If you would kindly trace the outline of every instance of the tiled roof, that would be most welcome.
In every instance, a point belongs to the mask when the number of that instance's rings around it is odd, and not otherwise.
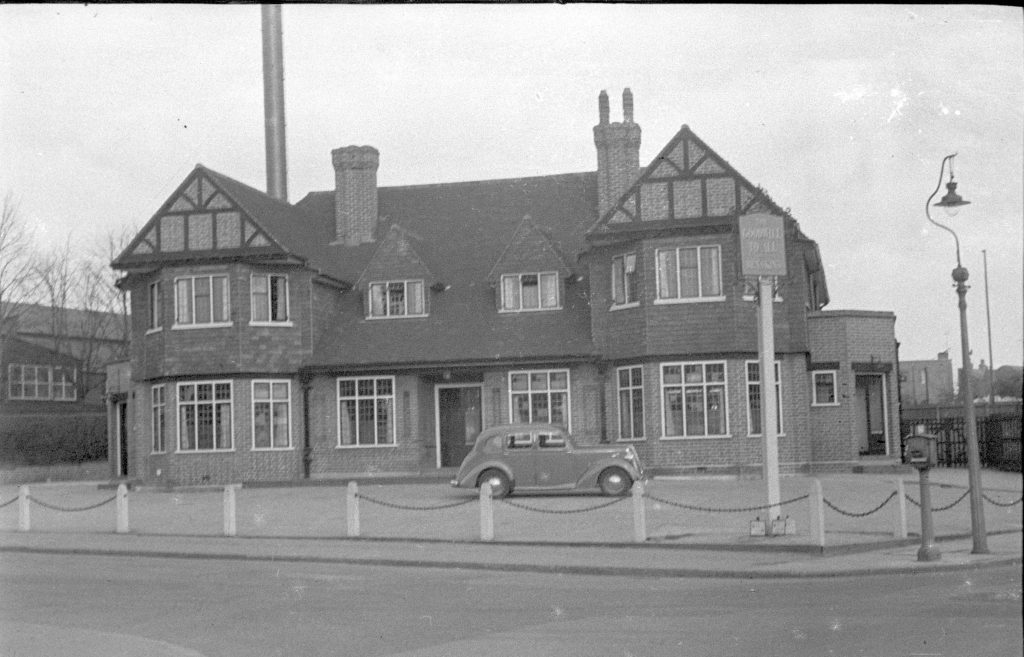
[[[64,319],[68,338],[80,338],[119,341],[123,339],[120,330],[122,326],[122,317],[116,313],[66,308]],[[4,303],[3,317],[16,317],[17,334],[47,336],[53,335],[52,321],[53,317],[53,308],[39,304],[19,303]]]
[[[437,280],[450,287],[442,292],[429,292],[429,318],[367,320],[347,312],[338,326],[322,339],[310,360],[310,365],[352,365],[386,363],[424,363],[518,358],[529,359],[584,356],[592,352],[589,309],[584,293],[587,284],[567,283],[563,310],[517,314],[497,312],[495,292],[485,279],[526,215],[546,231],[557,248],[572,255],[583,250],[583,233],[596,217],[596,176],[593,172],[513,179],[379,188],[380,236],[394,223],[417,236],[416,251]],[[376,248],[376,243],[352,247],[334,245],[334,192],[313,192],[296,205],[319,230],[319,237],[307,238],[306,251],[312,261],[328,263],[330,274],[354,282]]]

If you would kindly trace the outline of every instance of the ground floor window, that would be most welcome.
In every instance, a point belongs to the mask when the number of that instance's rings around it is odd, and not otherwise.
[[[291,447],[290,421],[291,409],[290,380],[275,380],[261,381],[252,381],[253,449],[286,449]]]
[[[663,405],[663,436],[667,438],[702,437],[719,437],[728,435],[726,379],[726,362],[693,362],[689,363],[664,363],[661,368],[661,381]]]
[[[395,398],[393,377],[366,377],[362,378],[341,378],[337,379],[339,413],[338,446],[343,447],[390,445],[395,444]]]
[[[815,371],[812,373],[813,379],[813,391],[812,405],[838,405],[838,398],[836,392],[836,371]]]
[[[641,366],[619,368],[617,372],[619,421],[619,435],[621,440],[641,439],[644,435],[643,378]]]
[[[762,434],[762,419],[760,365],[758,361],[746,361],[747,393],[748,434],[753,436]],[[781,372],[780,364],[777,360],[774,365],[775,373],[775,396],[777,424],[776,430],[778,435],[783,435],[782,395]]]
[[[152,430],[152,451],[155,453],[161,453],[166,451],[166,444],[165,440],[166,428],[166,396],[165,385],[156,385],[151,387],[151,408]]]
[[[537,370],[535,371],[518,371],[509,373],[510,409],[510,421],[526,423],[549,423],[558,425],[570,430],[569,421],[569,370]]]
[[[213,382],[177,383],[179,451],[221,451],[233,449],[232,432],[232,383],[228,381]]]

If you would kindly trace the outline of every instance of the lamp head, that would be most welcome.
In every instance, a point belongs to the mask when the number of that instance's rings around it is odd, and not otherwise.
[[[961,207],[971,202],[965,200],[956,192],[957,184],[954,180],[952,170],[950,173],[950,181],[946,184],[947,192],[939,201],[934,203],[933,206],[942,207],[950,217],[955,216]]]

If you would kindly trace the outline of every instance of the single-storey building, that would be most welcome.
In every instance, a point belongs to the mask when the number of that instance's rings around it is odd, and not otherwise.
[[[788,276],[778,278],[774,297],[779,449],[782,472],[851,469],[866,457],[899,455],[894,315],[887,312],[826,311],[829,298],[820,251],[795,220],[684,125],[647,166],[639,166],[640,126],[634,122],[632,94],[624,91],[622,122],[610,122],[608,96],[602,91],[594,134],[598,170],[511,179],[387,187],[376,185],[381,156],[372,146],[348,146],[331,151],[336,185],[291,204],[198,164],[113,263],[132,298],[132,321],[126,475],[153,483],[192,484],[420,472],[456,467],[482,428],[506,422],[553,422],[564,426],[584,443],[630,442],[653,472],[738,472],[761,467],[760,386],[755,288],[739,271],[738,218],[750,212],[784,216]]]

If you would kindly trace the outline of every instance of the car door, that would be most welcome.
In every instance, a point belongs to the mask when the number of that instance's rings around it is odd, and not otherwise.
[[[564,434],[558,431],[544,430],[534,432],[537,458],[536,465],[536,478],[537,486],[548,488],[573,487],[576,482],[569,442]]]
[[[527,432],[509,432],[504,439],[504,448],[503,459],[505,464],[511,471],[515,487],[532,487],[536,484],[534,437],[531,433]]]

